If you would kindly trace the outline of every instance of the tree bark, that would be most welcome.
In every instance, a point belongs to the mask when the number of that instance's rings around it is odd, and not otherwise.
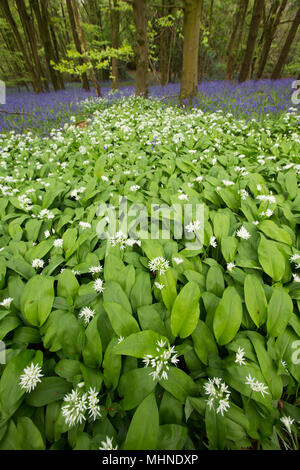
[[[119,0],[113,0],[113,6],[111,10],[112,37],[112,48],[117,50],[119,47],[119,35],[120,25],[120,21]],[[119,86],[118,81],[118,60],[116,57],[112,57],[112,89],[117,90]]]
[[[287,4],[287,0],[283,0],[279,7],[279,0],[272,3],[268,20],[266,23],[265,28],[263,35],[263,39],[264,41],[261,54],[259,61],[256,77],[257,80],[261,78],[263,74],[267,61],[270,49],[279,23],[282,15]]]
[[[160,82],[162,86],[166,86],[169,80],[168,71],[168,53],[169,33],[167,27],[163,27],[160,36]],[[162,0],[161,16],[164,17],[168,15],[168,9],[167,4],[168,0]]]
[[[272,74],[270,79],[279,79],[282,73],[284,67],[287,61],[290,49],[297,32],[300,22],[300,6],[293,21],[287,37],[279,57]]]
[[[239,46],[239,40],[243,29],[249,2],[249,0],[239,0],[239,4],[238,4],[234,18],[234,23],[232,32],[229,41],[227,51],[227,59],[226,74],[225,76],[226,80],[232,80],[234,70],[235,66],[234,54]]]
[[[136,72],[136,90],[135,92],[136,96],[141,96],[148,97],[148,49],[147,26],[146,0],[133,0],[133,6],[135,29],[135,50]]]
[[[55,71],[51,65],[51,60],[54,60],[54,54],[50,35],[46,18],[42,14],[40,9],[39,0],[30,0],[30,3],[36,17],[40,38],[43,46],[48,73],[50,78],[53,85],[54,90],[56,91],[60,89],[59,83],[57,75]]]
[[[251,70],[251,66],[257,38],[258,36],[259,26],[262,18],[264,2],[261,0],[255,0],[254,3],[252,17],[248,36],[247,45],[239,77],[239,82],[243,82],[250,78]]]
[[[66,0],[67,8],[72,31],[75,47],[78,53],[82,55],[82,51],[79,37],[77,32],[75,19],[73,10],[71,2],[71,0]],[[82,81],[82,85],[84,90],[88,91],[90,90],[89,81],[86,73],[83,73],[81,77]],[[83,65],[84,61],[81,57],[79,60],[80,65]]]
[[[199,0],[185,0],[184,5],[184,33],[183,56],[183,61],[180,94],[180,103],[187,99],[191,102],[192,98],[197,94],[198,88],[198,63],[199,43],[200,27],[202,4]]]
[[[16,0],[17,9],[18,11],[25,35],[29,43],[32,54],[33,59],[35,68],[36,86],[37,87],[36,92],[39,93],[43,91],[42,84],[41,76],[42,74],[40,60],[38,54],[36,35],[33,22],[31,20],[28,14],[24,0]]]
[[[30,76],[32,81],[32,85],[35,92],[41,92],[41,85],[36,74],[36,72],[28,54],[17,25],[13,17],[7,0],[1,0],[0,5],[5,18],[8,23],[11,27],[18,47],[23,57],[25,63],[25,67]]]
[[[75,18],[81,43],[81,47],[85,56],[86,61],[89,65],[90,69],[89,68],[91,77],[96,93],[98,97],[101,97],[101,93],[100,88],[97,81],[92,63],[88,55],[86,43],[82,27],[80,15],[77,7],[76,0],[71,0]]]

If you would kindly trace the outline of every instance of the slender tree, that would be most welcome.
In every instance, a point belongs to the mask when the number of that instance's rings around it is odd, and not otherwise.
[[[100,88],[98,84],[93,66],[88,54],[86,43],[82,27],[81,20],[79,12],[77,5],[76,0],[71,0],[74,13],[75,20],[77,25],[82,50],[85,57],[86,62],[89,66],[90,73],[91,77],[96,93],[98,97],[101,97],[101,93]]]
[[[113,0],[113,6],[110,0],[110,6],[111,24],[112,32],[112,48],[117,50],[119,47],[120,23],[120,19],[119,0]],[[112,87],[114,90],[118,90],[118,61],[117,57],[112,57]]]
[[[256,79],[260,79],[263,75],[264,70],[266,65],[270,49],[278,26],[283,13],[287,4],[288,0],[282,0],[281,5],[279,0],[274,0],[271,5],[270,10],[264,29],[262,37],[263,43],[260,56],[256,75]]]
[[[226,76],[226,80],[232,80],[233,74],[235,67],[235,55],[237,55],[237,51],[239,47],[240,43],[241,36],[244,26],[247,11],[249,2],[249,0],[239,0],[234,17],[233,29],[230,37],[227,49],[227,57]]]
[[[239,82],[242,82],[250,78],[252,62],[256,43],[258,35],[260,23],[262,18],[264,4],[264,0],[255,0],[254,3],[252,17],[248,36],[246,49],[242,65],[239,76]]]
[[[71,28],[75,46],[76,49],[79,54],[82,54],[82,51],[80,41],[77,30],[76,25],[73,9],[72,7],[71,0],[66,0],[67,7]],[[87,91],[89,91],[90,90],[89,81],[86,73],[84,72],[81,76],[83,89]],[[79,65],[83,65],[84,62],[82,58],[79,59]]]
[[[133,0],[133,6],[135,29],[135,50],[136,72],[136,96],[141,96],[148,97],[148,48],[147,25],[147,21],[146,0]]]
[[[279,79],[282,73],[284,67],[288,59],[289,52],[292,44],[295,38],[300,22],[300,5],[294,19],[292,23],[285,42],[282,49],[275,67],[271,76],[272,79]]]
[[[200,27],[202,2],[198,0],[185,0],[184,5],[184,33],[183,56],[182,74],[181,78],[180,99],[181,103],[182,101],[188,99],[190,102],[197,93],[198,79],[198,63],[199,43]]]

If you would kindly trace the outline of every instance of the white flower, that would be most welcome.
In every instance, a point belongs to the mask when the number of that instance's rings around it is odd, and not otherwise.
[[[185,261],[181,258],[175,257],[174,256],[173,260],[177,265],[182,263],[183,262]]]
[[[83,155],[87,153],[87,151],[85,147],[84,146],[80,146],[79,148],[79,152]]]
[[[64,396],[64,402],[66,403],[62,408],[62,415],[64,418],[66,423],[71,427],[75,425],[80,424],[86,420],[85,413],[87,409],[87,393],[82,394],[77,390],[72,390],[72,392]]]
[[[0,306],[2,306],[6,308],[10,308],[10,305],[13,300],[13,298],[9,297],[4,299],[2,300],[4,301],[0,302]]]
[[[89,228],[91,228],[91,224],[87,222],[81,221],[80,220],[79,225],[83,230]]]
[[[134,185],[130,187],[130,191],[134,192],[138,191],[139,188],[140,190],[140,186],[138,185]]]
[[[84,307],[80,312],[79,317],[82,318],[83,318],[84,323],[87,325],[94,316],[95,314],[95,310],[93,310],[88,307]]]
[[[41,259],[36,258],[36,260],[35,258],[32,262],[32,267],[35,268],[43,268],[44,264],[44,261]]]
[[[249,195],[249,193],[244,189],[242,189],[238,191],[238,193],[241,197],[242,200],[246,200]]]
[[[164,284],[161,284],[157,282],[154,283],[156,287],[160,290],[162,290],[164,288]]]
[[[251,235],[246,229],[243,225],[236,233],[237,236],[241,238],[246,240],[250,238],[251,236]]]
[[[268,389],[268,387],[262,383],[259,382],[253,378],[252,378],[250,374],[248,375],[250,376],[246,377],[246,380],[245,384],[249,385],[251,389],[253,391],[261,393],[264,398],[264,394],[269,394]]]
[[[87,396],[88,403],[87,408],[89,413],[89,417],[94,421],[99,417],[101,416],[100,408],[99,404],[99,400],[97,396],[98,394],[95,389],[95,388],[90,387],[88,391]]]
[[[239,364],[240,365],[246,365],[246,363],[244,359],[244,355],[245,355],[244,349],[239,347],[237,353],[236,352],[236,357],[235,362]]]
[[[214,247],[215,249],[217,246],[216,238],[215,236],[211,236],[210,239],[210,246]]]
[[[155,258],[149,262],[149,267],[150,271],[154,272],[158,271],[160,275],[161,274],[164,274],[169,267],[169,261],[168,261],[162,257],[157,257]]]
[[[150,367],[154,369],[149,375],[153,377],[153,380],[162,380],[160,379],[168,380],[168,376],[169,364],[172,364],[176,366],[179,361],[177,358],[177,353],[174,346],[171,347],[170,344],[166,345],[166,341],[161,340],[156,342],[157,346],[156,350],[157,352],[156,356],[150,355],[145,355],[143,360],[144,364],[144,367]]]
[[[236,265],[234,263],[230,262],[228,263],[227,264],[227,269],[230,273],[232,270]]]
[[[201,222],[198,220],[194,221],[196,222],[191,222],[189,225],[185,226],[185,230],[190,233],[200,229],[201,227]]]
[[[44,233],[45,238],[49,238],[50,237],[50,233],[49,230],[46,230]]]
[[[113,247],[117,246],[122,250],[125,248],[127,240],[127,236],[121,231],[118,232],[117,232],[112,236],[110,238],[110,242]]]
[[[113,447],[113,438],[106,436],[106,441],[101,441],[101,443],[102,447],[99,447],[99,450],[117,450],[118,448],[117,444],[116,447]]]
[[[92,266],[89,268],[89,272],[92,274],[100,273],[103,269],[102,266]]]
[[[299,276],[295,273],[292,274],[294,281],[295,282],[300,282],[300,276]]]
[[[63,239],[57,239],[55,240],[54,241],[54,247],[58,247],[62,248],[63,246]]]
[[[31,365],[25,368],[22,375],[20,376],[20,380],[19,384],[23,390],[24,388],[26,392],[31,392],[41,380],[40,378],[44,376],[41,372],[41,367],[36,364],[36,366],[32,362]]]
[[[228,180],[222,180],[223,184],[226,186],[230,186],[236,184],[232,181]]]
[[[50,219],[54,218],[54,214],[49,210],[48,209],[45,209],[41,210],[39,214],[36,216],[40,219],[46,219],[44,218]]]
[[[290,262],[294,262],[298,260],[300,260],[300,254],[293,254],[290,258]]]
[[[206,400],[211,410],[215,404],[217,406],[216,410],[217,414],[224,416],[224,412],[227,412],[230,407],[229,399],[230,393],[226,384],[218,377],[215,377],[212,379],[209,378],[207,382],[204,384],[204,388],[205,394],[209,396],[209,400]]]
[[[271,203],[276,203],[276,199],[275,196],[269,195],[258,195],[256,198],[256,199],[264,201],[267,201]]]
[[[117,343],[120,344],[124,339],[123,335],[122,337],[121,335],[118,339]]]
[[[187,195],[183,193],[179,195],[178,194],[178,199],[183,200],[188,200],[188,195]]]
[[[98,278],[94,281],[93,286],[94,290],[98,293],[102,293],[103,292],[105,288],[103,286],[103,281],[99,278]]]
[[[284,416],[280,418],[280,420],[284,425],[290,434],[291,434],[291,427],[294,421],[294,419],[293,419],[289,416]]]

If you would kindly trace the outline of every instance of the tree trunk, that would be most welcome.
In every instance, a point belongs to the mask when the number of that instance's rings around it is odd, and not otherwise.
[[[234,19],[234,24],[232,32],[229,41],[227,51],[227,59],[226,74],[225,76],[226,80],[232,80],[234,69],[235,62],[234,58],[234,54],[236,50],[239,46],[240,33],[242,32],[245,20],[246,14],[248,8],[249,0],[239,0],[239,3],[237,7]]]
[[[280,21],[282,15],[287,4],[287,0],[283,0],[279,8],[279,0],[276,0],[271,6],[269,18],[266,24],[263,36],[264,41],[261,54],[259,61],[256,77],[257,80],[261,78],[263,74],[267,61],[269,53],[275,34],[277,28]]]
[[[198,64],[199,42],[200,27],[202,3],[198,0],[185,0],[184,5],[184,33],[183,56],[183,61],[180,94],[180,103],[187,99],[191,102],[192,98],[197,94],[198,88]]]
[[[300,6],[295,17],[293,21],[287,37],[279,57],[276,65],[271,76],[271,79],[279,79],[280,77],[289,55],[290,48],[296,35],[300,22]]]
[[[87,48],[83,31],[80,17],[76,2],[76,0],[71,0],[72,2],[73,9],[76,22],[81,43],[81,47],[83,52],[85,56],[86,62],[88,63],[91,77],[96,93],[98,97],[101,97],[101,92],[97,81],[92,63],[88,55]]]
[[[135,29],[135,50],[136,72],[136,90],[135,92],[136,96],[141,96],[148,97],[148,49],[147,26],[146,4],[146,0],[133,0],[133,6]]]
[[[41,92],[41,85],[37,78],[35,69],[31,61],[26,49],[25,44],[24,44],[16,23],[13,17],[8,4],[8,0],[1,0],[0,5],[5,18],[8,23],[11,27],[18,47],[22,54],[25,64],[26,69],[31,77],[32,83],[33,88],[35,92]]]
[[[81,49],[80,40],[77,31],[76,26],[73,9],[72,7],[71,0],[66,0],[67,8],[73,36],[74,42],[76,49],[79,54],[83,54]],[[83,89],[84,89],[89,92],[90,88],[88,78],[86,73],[83,73],[81,77]],[[83,65],[84,62],[82,58],[79,59],[79,65]]]
[[[30,4],[34,12],[37,21],[40,38],[43,45],[47,68],[49,76],[53,85],[54,90],[56,91],[60,88],[59,85],[57,75],[55,71],[52,67],[50,61],[54,60],[54,56],[53,51],[48,25],[41,13],[40,9],[39,0],[30,0]]]
[[[119,47],[119,39],[120,21],[119,0],[113,0],[113,7],[111,10],[112,37],[112,48],[117,50]],[[119,86],[118,81],[118,60],[116,57],[112,57],[112,89],[117,90]]]
[[[260,0],[254,0],[253,12],[250,27],[247,43],[246,51],[240,73],[239,78],[239,82],[245,81],[250,78],[251,70],[251,66],[257,38],[260,24],[263,12],[264,1]]]
[[[168,71],[168,53],[169,33],[167,27],[163,27],[160,36],[160,82],[162,86],[166,86],[169,80]],[[164,17],[168,15],[167,0],[162,0],[161,16]]]
[[[36,85],[37,87],[36,92],[39,93],[43,91],[42,87],[41,74],[42,76],[41,70],[41,66],[38,54],[36,35],[33,22],[31,20],[27,12],[26,7],[24,0],[16,0],[17,9],[18,11],[25,35],[29,43],[32,54],[33,59],[35,68]]]

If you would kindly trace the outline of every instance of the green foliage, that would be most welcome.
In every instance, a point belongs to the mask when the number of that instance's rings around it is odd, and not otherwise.
[[[160,101],[128,98],[107,106],[102,102],[87,127],[80,129],[72,124],[44,139],[27,134],[22,136],[12,133],[0,137],[2,152],[0,171],[2,199],[0,203],[0,337],[6,346],[6,362],[0,366],[0,449],[97,449],[106,447],[124,449],[239,449],[252,448],[275,449],[297,447],[299,412],[299,386],[300,296],[299,279],[300,245],[299,136],[296,130],[300,115],[286,114],[273,121],[267,118],[262,129],[256,121],[237,120],[219,113],[208,115],[197,109],[187,111],[173,106],[161,106]],[[109,203],[116,208],[116,219],[124,224],[119,196],[126,196],[130,222],[136,221],[133,209],[142,204],[149,218],[152,204],[202,204],[204,208],[204,245],[196,250],[188,249],[187,228],[180,237],[175,237],[175,225],[170,223],[170,238],[134,239],[118,231],[107,239],[99,237],[99,223],[104,220],[99,207]],[[75,415],[75,403],[81,403],[82,415]],[[172,221],[187,223],[174,211]],[[163,269],[158,269],[154,258],[163,258]],[[290,417],[290,430],[284,423],[284,417]],[[160,236],[167,220],[161,219]],[[30,383],[30,370],[37,373]]]

